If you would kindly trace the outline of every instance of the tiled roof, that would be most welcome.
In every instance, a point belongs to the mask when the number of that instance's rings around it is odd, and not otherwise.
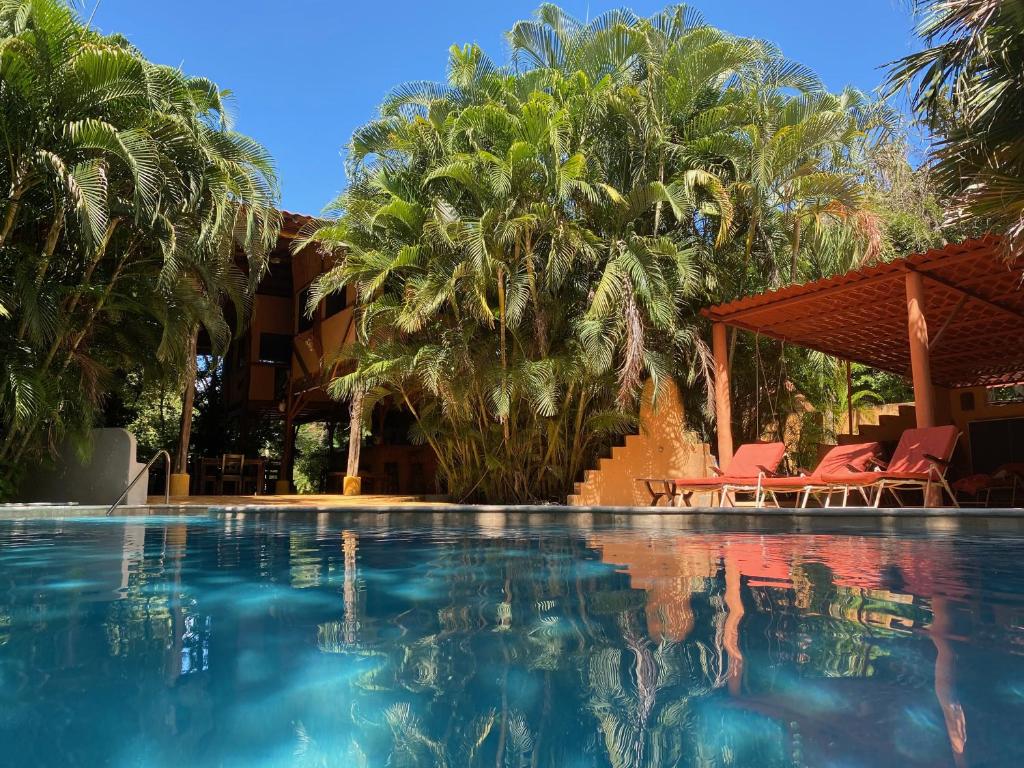
[[[711,319],[794,344],[903,375],[910,373],[905,277],[910,270],[921,274],[925,284],[925,313],[929,329],[932,375],[936,384],[953,387],[1024,382],[1024,291],[1021,284],[1022,262],[1007,263],[995,237],[985,237],[935,249],[900,260],[870,266],[835,277],[791,286],[707,308],[702,312]]]

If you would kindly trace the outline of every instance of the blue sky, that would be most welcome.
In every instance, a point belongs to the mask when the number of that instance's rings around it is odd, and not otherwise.
[[[476,42],[499,62],[508,56],[503,34],[516,20],[529,17],[538,4],[521,0],[292,0],[288,2],[262,0],[99,0],[93,23],[103,31],[123,33],[153,61],[180,66],[188,73],[207,76],[235,93],[236,127],[265,143],[277,161],[285,209],[315,214],[345,186],[343,150],[354,128],[372,117],[383,96],[395,85],[408,80],[443,78],[449,45]],[[775,41],[786,55],[816,69],[831,89],[850,84],[871,91],[882,81],[881,65],[915,49],[908,0],[700,0],[693,3],[711,23],[733,33]],[[633,2],[564,0],[559,5],[581,18],[624,4],[645,16],[661,9],[665,3],[642,0]],[[97,0],[83,0],[85,16],[93,12]]]

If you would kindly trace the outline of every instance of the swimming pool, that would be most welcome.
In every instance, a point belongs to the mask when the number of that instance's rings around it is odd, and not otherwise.
[[[5,766],[689,766],[1018,766],[1024,761],[1024,560],[1024,529],[1018,520],[801,521],[757,518],[392,514],[204,513],[185,516],[76,517],[71,510],[56,519],[0,519],[0,761]]]

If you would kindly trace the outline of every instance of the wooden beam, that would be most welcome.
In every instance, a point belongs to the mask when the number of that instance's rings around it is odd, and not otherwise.
[[[307,390],[300,393],[297,398],[294,398],[294,404],[290,411],[290,419],[293,421],[299,414],[309,398],[309,392],[312,390]]]
[[[293,458],[295,434],[293,428],[293,416],[292,412],[293,398],[293,388],[290,378],[289,379],[284,416],[285,420],[283,432],[283,442],[277,493],[291,493],[291,485],[293,477]]]
[[[928,273],[929,272],[920,272],[923,278],[940,285],[965,297],[970,300],[981,304],[996,311],[1012,316],[1018,320],[1024,321],[1024,312],[995,301],[985,298],[956,284]]]
[[[736,325],[736,320],[767,311],[771,311],[794,304],[813,300],[823,296],[829,297],[879,282],[898,279],[903,273],[906,267],[897,263],[897,264],[882,265],[889,268],[877,274],[868,276],[840,285],[825,285],[813,291],[775,299],[758,306],[729,312],[717,312],[723,305],[706,309],[701,312],[716,322],[723,322],[730,325]],[[803,286],[791,286],[794,288]]]
[[[725,325],[755,333],[780,341],[849,361],[861,364],[901,376],[906,376],[908,371],[904,368],[899,368],[874,360],[850,354],[846,351],[833,349],[822,345],[816,345],[812,342],[761,329],[756,326],[742,322],[727,322],[722,321]]]
[[[929,340],[929,350],[934,351],[938,346],[940,340],[951,323],[957,316],[969,297],[966,295],[961,295],[960,299],[942,325],[935,334]]]

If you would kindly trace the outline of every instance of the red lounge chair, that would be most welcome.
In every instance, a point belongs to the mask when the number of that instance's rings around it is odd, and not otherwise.
[[[860,444],[839,445],[830,449],[820,461],[813,472],[803,472],[797,477],[767,477],[761,482],[762,501],[772,500],[779,507],[777,495],[782,494],[798,494],[801,508],[805,508],[812,494],[826,493],[826,507],[830,498],[831,484],[824,479],[826,475],[834,477],[861,473],[867,470],[871,464],[881,457],[882,447],[877,441]]]
[[[773,443],[751,443],[740,446],[734,455],[726,473],[716,468],[717,477],[689,478],[676,479],[673,484],[676,504],[689,506],[690,497],[696,492],[719,493],[719,504],[723,506],[728,502],[735,503],[729,494],[738,491],[750,491],[755,493],[755,498],[760,500],[760,484],[763,478],[775,475],[785,453],[785,445],[780,442]]]
[[[952,488],[962,504],[971,504],[984,507],[991,507],[993,491],[1000,496],[1008,496],[1010,508],[1016,506],[1018,490],[1024,491],[1024,464],[1018,463],[1003,464],[992,474],[979,473],[966,476],[952,483]],[[969,498],[964,500],[964,495]]]
[[[918,489],[922,491],[926,500],[934,484],[946,492],[954,506],[960,506],[945,477],[960,433],[956,426],[941,426],[905,430],[889,463],[876,462],[879,470],[845,474],[831,473],[824,475],[824,479],[831,487],[844,489],[844,506],[850,489],[858,489],[872,506],[878,507],[884,492],[889,491],[900,505],[904,504],[896,491],[908,489]],[[874,500],[870,500],[868,489],[875,489]]]

